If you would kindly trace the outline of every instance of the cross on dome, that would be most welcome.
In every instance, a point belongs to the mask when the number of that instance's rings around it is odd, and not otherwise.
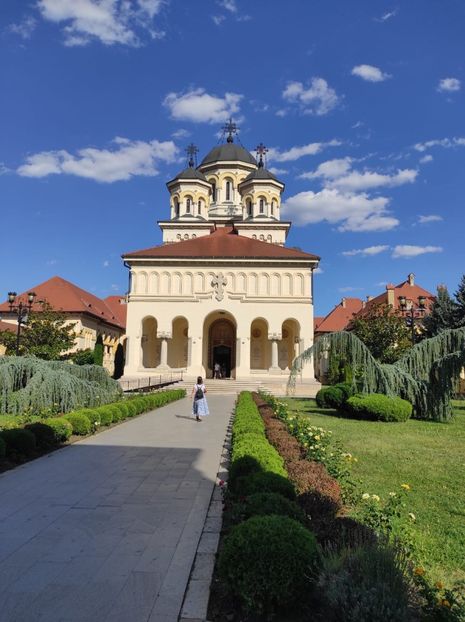
[[[224,133],[228,133],[227,142],[230,143],[234,142],[233,135],[237,133],[238,129],[236,123],[233,122],[231,117],[229,120],[222,128]]]
[[[264,165],[263,158],[266,154],[268,152],[268,148],[261,142],[257,145],[256,150],[257,155],[259,158],[258,167],[262,169]]]
[[[188,156],[189,156],[188,165],[191,169],[192,168],[197,165],[196,164],[196,154],[197,154],[199,150],[197,146],[193,143],[190,143],[185,150]]]

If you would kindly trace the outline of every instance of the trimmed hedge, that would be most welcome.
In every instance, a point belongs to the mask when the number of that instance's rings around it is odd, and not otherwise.
[[[6,445],[6,455],[8,456],[15,453],[30,457],[36,451],[36,437],[32,431],[24,429],[11,429],[9,430],[5,430],[0,433],[1,436]]]
[[[308,591],[307,583],[311,568],[317,558],[317,547],[314,535],[306,529],[298,522],[288,517],[272,515],[273,516],[256,516],[234,527],[226,538],[219,556],[219,574],[232,595],[240,600],[246,610],[271,616],[282,607],[292,605],[302,600],[302,594]]]
[[[71,423],[63,417],[53,418],[45,419],[42,423],[52,429],[54,434],[55,441],[56,445],[67,441],[70,437],[72,433],[73,429]]]
[[[267,472],[272,472],[285,477],[287,474],[284,468],[284,462],[282,458],[276,450],[268,441],[265,436],[261,437],[256,434],[244,434],[234,443],[232,451],[232,465],[237,460],[245,457],[255,459],[259,466],[260,470]]]
[[[317,392],[316,399],[317,405],[321,408],[331,408],[338,409],[342,407],[349,397],[353,395],[353,389],[351,385],[346,383],[340,383],[335,385],[324,387]]]
[[[106,426],[111,425],[112,422],[113,424],[113,409],[109,406],[102,406],[95,410],[99,411],[98,412],[100,417],[100,421],[102,426]]]
[[[76,412],[65,415],[62,417],[71,423],[73,434],[81,436],[88,435],[92,432],[92,427],[89,418],[85,415],[79,412]]]
[[[259,471],[248,475],[239,476],[234,480],[230,477],[228,484],[233,492],[245,496],[260,492],[273,492],[278,493],[291,500],[296,500],[296,494],[294,486],[287,478],[272,472],[263,472]]]
[[[409,402],[398,397],[392,397],[381,394],[372,394],[354,395],[348,399],[345,405],[345,413],[352,417],[362,419],[390,422],[403,422],[410,418],[413,408]]]
[[[241,522],[254,516],[273,515],[279,515],[286,516],[304,524],[306,523],[306,518],[304,513],[297,503],[289,499],[278,493],[272,492],[259,492],[246,497],[245,500],[234,503],[232,507],[231,516],[233,522]]]
[[[25,424],[24,430],[28,430],[34,434],[36,441],[37,447],[44,450],[49,449],[54,446],[55,442],[55,433],[53,429],[49,426],[43,422],[36,422],[36,423]]]

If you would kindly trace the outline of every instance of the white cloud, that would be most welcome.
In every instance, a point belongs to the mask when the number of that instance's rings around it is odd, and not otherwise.
[[[313,274],[320,274],[324,273],[324,270],[320,267],[318,267],[313,270]]]
[[[282,94],[283,98],[287,101],[298,104],[304,114],[310,114],[320,116],[327,114],[337,106],[339,102],[339,98],[335,90],[328,85],[327,81],[319,77],[313,77],[307,89],[302,82],[293,81],[288,84]]]
[[[320,152],[324,149],[331,146],[337,146],[341,145],[341,142],[337,140],[332,140],[327,142],[308,143],[307,145],[295,146],[285,151],[281,151],[277,148],[269,148],[268,155],[268,159],[280,162],[293,161],[308,155],[314,155]]]
[[[396,245],[393,251],[392,258],[396,259],[399,258],[409,258],[416,257],[423,254],[430,253],[439,253],[443,251],[442,247],[436,246],[429,246],[403,245]]]
[[[76,156],[64,150],[41,152],[28,157],[25,163],[17,169],[17,173],[22,176],[39,178],[54,174],[68,174],[109,183],[122,180],[127,180],[136,175],[153,176],[159,174],[156,166],[158,162],[174,162],[178,153],[178,149],[172,141],[161,142],[154,140],[149,142],[133,141],[125,138],[117,137],[113,142],[116,146],[113,150],[107,149],[85,148],[78,151]]]
[[[411,169],[400,169],[395,173],[390,175],[371,171],[362,171],[351,170],[351,163],[354,161],[349,157],[331,160],[321,163],[315,171],[301,174],[300,178],[308,179],[323,178],[327,188],[336,188],[342,191],[349,192],[354,192],[373,189],[379,187],[393,187],[402,185],[408,183],[413,183],[418,175],[418,171]]]
[[[238,9],[237,5],[235,0],[217,0],[217,4],[226,10],[232,13],[237,13]]]
[[[301,192],[287,199],[282,207],[283,214],[298,225],[304,225],[322,222],[327,222],[331,224],[338,224],[338,231],[355,231],[359,232],[376,231],[385,231],[395,228],[399,223],[398,219],[390,216],[387,210],[389,199],[385,197],[371,197],[364,193],[357,193],[341,192],[337,189],[323,188],[320,192],[307,191]]]
[[[384,72],[378,67],[366,64],[361,64],[352,68],[351,74],[359,77],[366,81],[373,82],[379,82],[384,81],[392,76]]]
[[[37,25],[37,20],[31,16],[26,16],[21,22],[12,24],[7,28],[11,33],[16,34],[25,40],[30,39]]]
[[[418,223],[421,224],[426,224],[432,222],[436,222],[443,221],[443,217],[439,215],[420,215],[418,218]]]
[[[433,156],[429,154],[428,154],[424,156],[418,161],[423,164],[425,163],[428,163],[433,161]]]
[[[423,152],[433,147],[439,146],[445,148],[452,148],[460,146],[465,146],[465,137],[454,137],[450,138],[436,139],[420,143],[414,144],[414,149],[420,152]]]
[[[290,172],[286,169],[279,168],[275,167],[270,167],[268,170],[275,175],[285,175],[289,173]]]
[[[348,286],[344,286],[346,287],[342,287],[338,288],[338,291],[342,293],[345,293],[358,291],[362,291],[365,289],[362,287],[358,287]]]
[[[103,263],[103,267],[109,267],[110,263],[109,260],[104,260]]]
[[[165,98],[163,103],[169,110],[172,118],[179,120],[185,120],[195,122],[218,123],[225,121],[228,117],[236,115],[240,109],[239,103],[243,97],[242,95],[233,93],[225,93],[223,98],[213,95],[208,94],[203,88],[197,88],[189,91],[183,94],[171,92]]]
[[[137,31],[143,31],[149,34],[151,38],[160,38],[164,34],[154,28],[153,19],[160,11],[166,0],[38,0],[37,6],[43,18],[49,21],[59,24],[64,24],[63,31],[65,38],[64,43],[68,46],[84,46],[93,40],[97,40],[106,45],[121,44],[131,46],[137,46],[141,44]]]
[[[215,24],[215,25],[219,26],[226,18],[224,15],[212,15],[211,18]]]
[[[461,81],[456,78],[445,78],[440,80],[437,89],[440,92],[458,92],[461,88]]]
[[[358,255],[365,256],[373,256],[389,250],[390,247],[387,245],[375,245],[377,246],[372,246],[361,249],[356,249],[342,252],[342,255],[347,256],[354,256]]]
[[[382,22],[380,23],[385,22],[392,18],[396,16],[398,12],[398,9],[395,9],[395,10],[384,13],[380,18],[375,18],[375,21]]]
[[[173,138],[178,139],[188,138],[191,134],[191,132],[185,129],[181,128],[173,132],[172,135]]]

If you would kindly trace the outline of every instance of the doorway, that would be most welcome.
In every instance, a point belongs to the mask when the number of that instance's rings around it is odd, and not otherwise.
[[[213,370],[216,363],[220,364],[220,372],[222,378],[231,378],[231,362],[231,347],[223,345],[220,345],[213,347]]]
[[[222,377],[226,378],[230,378],[234,377],[235,361],[236,329],[234,325],[229,319],[224,318],[220,318],[213,321],[209,328],[208,349],[208,370],[211,378],[214,374],[214,369],[215,363],[219,364],[222,370]]]

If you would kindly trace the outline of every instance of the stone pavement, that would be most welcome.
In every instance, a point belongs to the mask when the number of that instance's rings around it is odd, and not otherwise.
[[[176,622],[214,486],[227,427],[234,403],[234,396],[212,395],[209,399],[211,415],[199,423],[190,417],[190,400],[186,398],[141,416],[17,468],[0,476],[0,622]]]

